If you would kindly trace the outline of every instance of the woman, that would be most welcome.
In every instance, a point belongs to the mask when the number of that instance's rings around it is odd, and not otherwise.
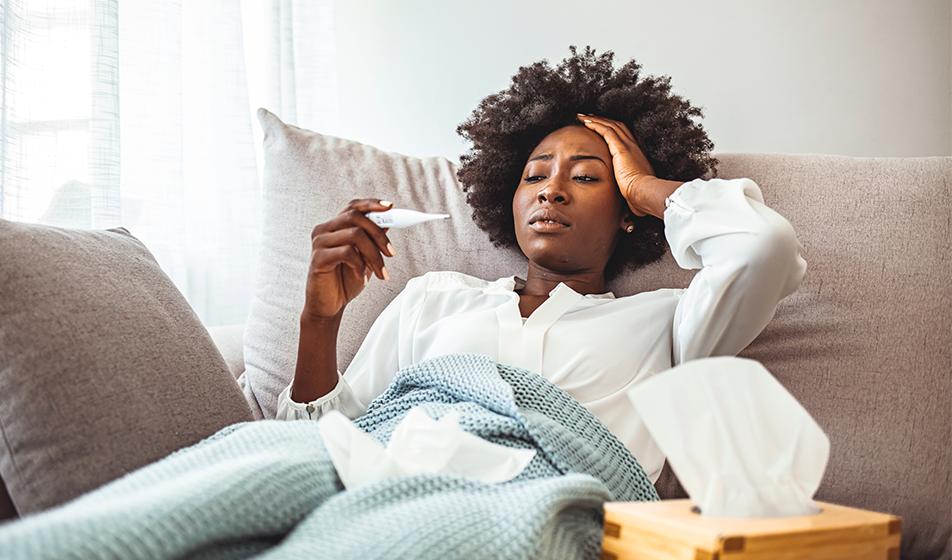
[[[767,325],[780,301],[798,288],[807,267],[790,223],[765,205],[759,188],[751,179],[702,179],[718,162],[709,155],[713,145],[692,117],[702,112],[671,92],[668,78],[642,78],[635,60],[614,71],[611,51],[597,57],[589,47],[581,56],[570,46],[572,55],[553,70],[545,61],[520,69],[509,89],[486,98],[458,131],[473,141],[473,149],[461,158],[459,174],[476,222],[498,246],[517,245],[529,261],[526,275],[487,280],[452,271],[435,271],[411,279],[375,321],[344,375],[336,367],[336,340],[344,307],[363,290],[371,275],[387,279],[384,258],[396,255],[386,233],[363,214],[387,209],[391,203],[372,198],[354,199],[338,216],[315,227],[295,378],[279,397],[278,419],[318,418],[332,408],[356,419],[402,367],[439,355],[468,351],[535,371],[570,394],[596,415],[633,453],[654,483],[665,462],[625,394],[636,383],[688,360],[715,355],[736,355]],[[664,289],[616,298],[605,283],[627,269],[634,269],[662,258],[667,243],[681,268],[700,269],[687,289]]]

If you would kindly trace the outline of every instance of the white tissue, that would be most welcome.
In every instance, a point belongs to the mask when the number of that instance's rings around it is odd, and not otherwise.
[[[812,498],[819,486],[829,457],[830,443],[826,434],[796,399],[756,360],[733,357],[712,357],[693,360],[659,374],[631,389],[628,394],[657,445],[667,457],[673,471],[691,499],[700,508],[702,516],[761,517],[808,515],[820,512]]]
[[[451,411],[435,421],[422,408],[416,407],[411,409],[393,430],[386,448],[375,439],[355,426],[348,418],[338,411],[330,411],[318,421],[318,426],[333,463],[345,487],[351,489],[387,478],[422,473],[442,473],[470,477],[486,483],[496,483],[510,480],[522,472],[536,454],[534,449],[515,449],[492,443],[466,432],[459,427],[457,411]]]

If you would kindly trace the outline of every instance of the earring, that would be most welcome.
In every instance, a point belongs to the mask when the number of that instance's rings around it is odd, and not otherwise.
[[[626,228],[626,232],[629,233],[633,232],[634,228],[634,226],[632,225],[628,225]]]

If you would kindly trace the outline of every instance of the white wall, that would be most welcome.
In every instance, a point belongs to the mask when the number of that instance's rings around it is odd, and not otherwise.
[[[952,0],[742,0],[655,2],[643,0],[551,1],[547,2],[414,0],[340,0],[335,3],[340,111],[337,122],[299,124],[411,155],[442,155],[457,162],[466,144],[454,131],[483,97],[506,87],[518,67],[547,57],[553,65],[569,54],[568,44],[616,52],[616,67],[634,56],[649,74],[670,74],[674,90],[705,110],[704,123],[719,152],[827,153],[862,156],[952,156]]]

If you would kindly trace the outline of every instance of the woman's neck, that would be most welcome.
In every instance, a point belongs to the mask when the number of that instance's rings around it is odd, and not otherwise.
[[[525,285],[522,289],[517,291],[520,295],[545,299],[548,295],[561,281],[580,294],[598,294],[607,292],[604,280],[604,275],[601,271],[597,272],[563,273],[555,272],[540,268],[530,262],[526,277]]]

